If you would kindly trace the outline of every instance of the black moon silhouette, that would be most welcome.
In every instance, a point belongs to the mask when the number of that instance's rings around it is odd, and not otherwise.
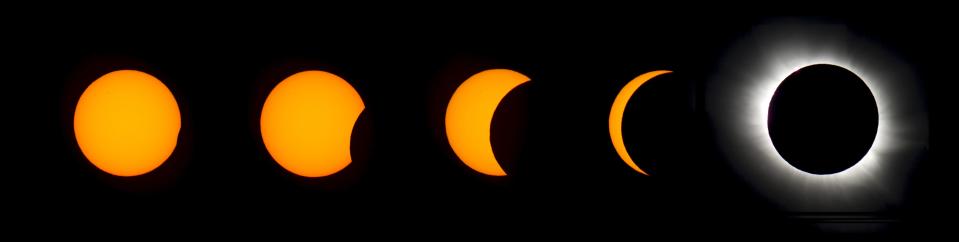
[[[878,126],[878,108],[872,92],[862,79],[854,73],[840,66],[825,64],[817,64],[804,67],[794,72],[784,79],[773,95],[769,105],[768,125],[769,135],[775,148],[785,161],[803,171],[819,175],[838,173],[851,167],[861,160],[870,149],[875,139]]]

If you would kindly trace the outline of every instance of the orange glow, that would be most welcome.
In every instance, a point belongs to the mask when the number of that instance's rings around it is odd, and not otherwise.
[[[665,70],[661,70],[659,71],[654,71],[643,74],[635,78],[624,86],[614,100],[610,114],[609,121],[609,130],[612,142],[616,151],[626,164],[638,172],[644,175],[648,175],[646,172],[636,165],[627,152],[622,135],[622,121],[626,106],[629,100],[638,88],[649,80],[659,75],[672,72]]]
[[[74,130],[76,139],[82,152],[90,162],[103,171],[118,176],[135,176],[147,173],[157,168],[169,158],[176,146],[181,123],[179,109],[172,93],[160,80],[146,73],[133,70],[119,70],[108,73],[91,83],[82,94],[76,106],[74,118]]]
[[[353,126],[365,107],[360,95],[347,81],[333,74],[322,71],[303,71],[286,78],[273,89],[265,101],[261,115],[261,134],[266,148],[277,163],[290,172],[305,177],[321,177],[333,174],[343,169],[351,163],[350,145]]]
[[[492,69],[475,74],[462,83],[453,94],[446,112],[446,131],[449,142],[454,152],[470,168],[484,174],[494,176],[505,176],[506,172],[501,168],[494,155],[490,141],[490,127],[495,110],[500,102],[512,89],[530,80],[525,75],[511,70],[501,69]]]

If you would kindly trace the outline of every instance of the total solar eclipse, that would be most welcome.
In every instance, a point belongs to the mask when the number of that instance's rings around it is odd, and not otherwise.
[[[893,208],[903,203],[905,186],[914,166],[927,150],[929,130],[928,115],[919,78],[905,60],[871,38],[850,29],[841,23],[796,19],[779,19],[755,26],[751,31],[733,43],[719,65],[713,79],[705,85],[705,109],[717,130],[715,138],[724,158],[756,190],[788,212],[874,212]]]
[[[815,174],[831,174],[843,171],[854,165],[863,158],[873,144],[878,126],[878,111],[875,99],[868,87],[855,73],[839,66],[827,64],[816,64],[801,68],[785,78],[775,92],[769,106],[768,128],[770,138],[778,153],[790,164],[798,169]]]
[[[908,62],[867,37],[861,36],[840,24],[787,20],[756,26],[738,41],[733,42],[710,78],[695,90],[702,98],[690,107],[703,109],[706,120],[704,145],[716,143],[717,160],[729,162],[731,168],[760,193],[790,212],[873,212],[897,206],[905,196],[905,186],[914,165],[929,153],[929,117],[920,80]],[[172,92],[159,80],[143,72],[127,70],[108,74],[91,83],[76,102],[73,126],[79,150],[98,168],[116,176],[136,176],[150,172],[164,162],[177,144],[180,125],[179,105]],[[262,109],[253,111],[260,114],[260,134],[268,152],[283,168],[303,177],[323,177],[338,172],[351,163],[349,148],[353,126],[366,105],[353,85],[334,74],[323,71],[306,71],[278,84],[263,103]],[[468,168],[489,176],[507,176],[494,155],[490,138],[490,123],[502,99],[514,89],[539,75],[528,76],[508,69],[490,69],[473,75],[458,86],[449,99],[444,118],[445,135],[452,151]],[[647,174],[628,155],[623,138],[623,113],[630,97],[648,80],[669,71],[646,72],[625,85],[613,101],[608,118],[609,137],[618,156],[639,174]],[[371,103],[388,103],[382,92],[374,92]],[[602,120],[604,111],[597,114],[583,119]],[[390,113],[381,109],[372,108],[369,113]]]

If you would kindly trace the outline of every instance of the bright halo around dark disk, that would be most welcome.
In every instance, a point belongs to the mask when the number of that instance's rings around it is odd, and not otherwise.
[[[864,212],[877,211],[900,203],[906,180],[911,168],[928,149],[928,116],[922,91],[913,72],[907,64],[882,47],[852,32],[845,25],[797,20],[786,20],[757,26],[734,45],[724,57],[713,79],[706,86],[706,111],[717,129],[716,140],[726,159],[756,190],[788,211],[799,212]]]

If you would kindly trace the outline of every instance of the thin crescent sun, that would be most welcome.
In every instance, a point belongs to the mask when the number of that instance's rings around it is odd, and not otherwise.
[[[646,176],[650,175],[642,169],[633,161],[625,147],[622,134],[622,122],[626,106],[629,100],[639,87],[651,79],[662,74],[670,73],[672,71],[664,70],[658,70],[645,73],[635,78],[624,86],[614,100],[610,113],[609,120],[609,129],[611,140],[615,149],[618,154],[629,167]]]

